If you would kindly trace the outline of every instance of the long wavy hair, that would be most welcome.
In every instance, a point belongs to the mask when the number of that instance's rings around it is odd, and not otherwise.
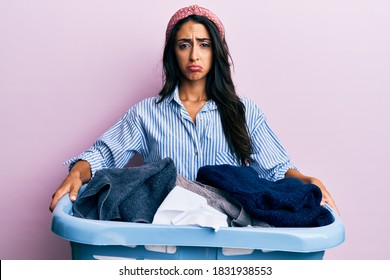
[[[237,95],[234,86],[231,75],[231,58],[226,41],[221,37],[217,28],[213,22],[202,16],[192,15],[180,21],[175,25],[166,41],[163,57],[164,85],[159,94],[160,98],[158,102],[161,102],[172,93],[179,82],[182,75],[177,62],[174,48],[175,44],[176,34],[183,24],[189,21],[193,21],[204,25],[210,34],[212,44],[213,58],[212,66],[206,78],[206,89],[207,97],[216,103],[221,119],[222,127],[231,152],[244,165],[251,161],[251,155],[253,151],[251,139],[248,132],[245,116],[245,106]]]

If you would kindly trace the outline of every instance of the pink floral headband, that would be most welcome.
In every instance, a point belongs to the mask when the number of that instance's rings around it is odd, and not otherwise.
[[[167,26],[166,34],[166,38],[168,38],[173,28],[176,24],[176,23],[185,18],[189,16],[194,15],[202,16],[212,21],[217,27],[222,38],[224,38],[224,28],[221,22],[215,14],[207,9],[202,7],[200,7],[197,5],[191,5],[193,6],[186,7],[179,10],[172,16]]]

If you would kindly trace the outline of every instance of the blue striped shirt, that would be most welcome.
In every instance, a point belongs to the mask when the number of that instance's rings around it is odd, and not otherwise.
[[[196,117],[196,126],[179,98],[177,87],[173,94],[160,103],[156,103],[160,97],[156,96],[144,100],[135,105],[114,125],[95,142],[92,147],[78,156],[67,161],[71,168],[76,161],[82,159],[87,161],[91,164],[92,176],[98,170],[103,168],[124,167],[129,160],[137,153],[141,154],[145,163],[155,162],[167,157],[172,158],[175,163],[178,173],[191,180],[195,179],[199,168],[206,165],[230,164],[237,166],[241,164],[230,151],[227,141],[224,135],[217,106],[213,100],[208,100]],[[287,170],[291,168],[297,169],[291,162],[285,150],[267,123],[263,112],[257,107],[255,103],[242,96],[241,100],[245,104],[247,125],[252,139],[254,152],[252,156],[253,161],[250,165],[258,172],[260,177],[274,181],[283,178]]]

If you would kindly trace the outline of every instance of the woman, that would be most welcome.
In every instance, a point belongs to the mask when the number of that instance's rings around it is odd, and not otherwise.
[[[317,185],[322,191],[322,203],[327,203],[337,211],[337,208],[331,196],[319,179],[301,174],[290,161],[289,157],[277,138],[267,124],[263,113],[252,101],[237,96],[231,77],[229,54],[225,38],[225,30],[217,16],[207,9],[195,5],[178,10],[172,17],[167,26],[163,63],[165,82],[159,96],[146,99],[135,105],[87,151],[68,161],[71,171],[53,195],[50,207],[51,212],[62,195],[69,193],[71,200],[75,201],[82,185],[90,180],[96,171],[103,168],[123,167],[136,153],[140,153],[146,163],[155,162],[169,156],[174,160],[178,173],[191,180],[195,180],[198,169],[203,166],[223,164],[252,166],[261,177],[273,181],[287,177],[295,177],[303,182]]]

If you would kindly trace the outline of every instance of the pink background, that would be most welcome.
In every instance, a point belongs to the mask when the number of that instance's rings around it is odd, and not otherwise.
[[[324,259],[390,259],[390,213],[389,208],[390,186],[388,179],[390,168],[390,2],[385,0],[357,1],[350,0],[290,1],[227,1],[197,1],[212,10],[221,18],[227,31],[227,38],[235,64],[234,78],[239,94],[247,96],[256,101],[264,110],[271,126],[277,134],[302,172],[319,177],[325,183],[339,206],[346,229],[346,243],[327,252]],[[0,106],[1,148],[0,259],[70,259],[69,243],[51,233],[49,205],[52,194],[67,173],[67,167],[61,163],[90,146],[95,139],[108,128],[132,105],[145,97],[155,95],[161,86],[161,61],[165,27],[170,17],[178,8],[195,3],[191,1],[126,1],[80,0],[44,1],[1,0],[0,5]]]

